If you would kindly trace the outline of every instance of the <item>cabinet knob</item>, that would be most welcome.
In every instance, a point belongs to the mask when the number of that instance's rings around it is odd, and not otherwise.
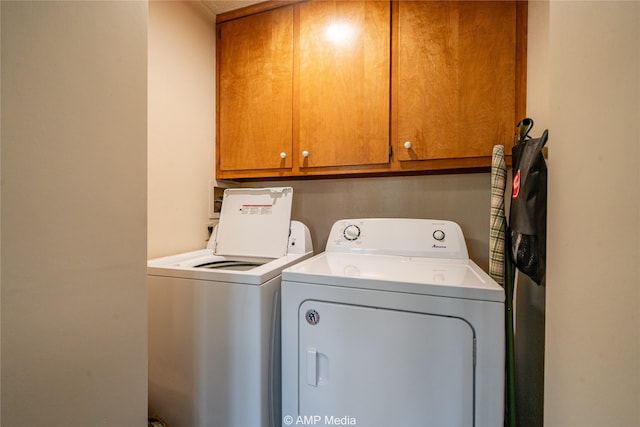
[[[404,146],[406,149],[410,149],[412,145],[410,141],[406,141],[404,144]]]
[[[283,159],[285,159],[287,156],[285,152],[281,152],[280,154],[280,158]]]
[[[303,152],[302,150],[302,155],[305,159],[306,158],[309,156],[309,152],[305,150]]]

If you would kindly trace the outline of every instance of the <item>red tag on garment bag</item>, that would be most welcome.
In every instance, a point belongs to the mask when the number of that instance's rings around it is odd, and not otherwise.
[[[513,179],[513,187],[512,198],[517,198],[519,194],[520,186],[520,171],[519,169]]]

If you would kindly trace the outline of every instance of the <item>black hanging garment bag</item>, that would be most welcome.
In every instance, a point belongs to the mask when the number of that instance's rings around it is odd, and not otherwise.
[[[541,150],[548,140],[548,130],[544,131],[540,138],[530,138],[528,134],[534,123],[531,119],[525,119],[518,124],[519,130],[512,152],[512,171],[513,175],[512,196],[509,217],[509,234],[512,259],[517,268],[532,279],[536,283],[540,285],[545,277],[546,265],[546,223],[547,201],[547,166]]]

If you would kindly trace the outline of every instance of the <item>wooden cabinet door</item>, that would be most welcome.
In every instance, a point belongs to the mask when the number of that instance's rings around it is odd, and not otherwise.
[[[398,51],[396,85],[397,93],[394,97],[394,112],[397,123],[397,131],[394,139],[395,151],[401,161],[412,160],[445,159],[491,156],[493,144],[512,145],[513,131],[516,121],[515,113],[516,73],[516,1],[399,1],[398,6]]]
[[[312,167],[381,164],[389,162],[390,17],[390,1],[318,1],[299,4],[299,44],[296,50],[297,77],[296,98],[297,126],[294,122],[294,134],[297,141],[299,164],[301,168]]]
[[[219,55],[218,59],[219,85],[218,122],[218,167],[221,172],[255,169],[291,168],[292,160],[293,46],[293,7],[285,7],[222,23],[219,27],[218,40]]]

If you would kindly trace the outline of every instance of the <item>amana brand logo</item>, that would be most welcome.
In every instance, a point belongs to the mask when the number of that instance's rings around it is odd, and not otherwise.
[[[446,249],[446,245],[441,245],[433,244],[432,247],[433,248]]]

